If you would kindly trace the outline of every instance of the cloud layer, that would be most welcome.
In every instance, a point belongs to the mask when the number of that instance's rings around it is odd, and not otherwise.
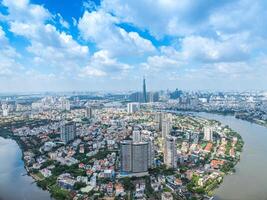
[[[188,0],[175,1],[167,0],[102,0],[100,4],[87,0],[81,3],[79,13],[65,15],[52,9],[46,3],[36,4],[28,0],[2,0],[0,8],[0,88],[3,91],[62,90],[117,90],[136,89],[140,87],[140,80],[145,74],[150,82],[151,89],[163,89],[180,87],[184,89],[236,89],[240,90],[253,89],[267,89],[263,74],[267,74],[266,57],[267,29],[266,25],[267,15],[267,3],[263,0],[250,0],[224,1],[202,0],[198,1]],[[23,81],[23,85],[19,84]]]

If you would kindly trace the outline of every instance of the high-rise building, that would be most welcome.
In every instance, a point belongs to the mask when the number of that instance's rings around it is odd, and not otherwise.
[[[164,138],[169,135],[172,129],[172,114],[168,113],[164,113],[162,117],[162,138]]]
[[[93,111],[92,107],[86,107],[86,117],[90,119],[93,118]]]
[[[143,101],[142,98],[143,100],[142,96],[143,96],[142,92],[136,92],[129,95],[129,100],[132,102],[142,102]]]
[[[133,135],[132,133],[133,138],[133,142],[141,142],[141,135],[139,130],[133,130]]]
[[[2,104],[2,113],[4,117],[7,117],[9,114],[9,109],[7,104]]]
[[[127,106],[127,111],[128,113],[132,113],[137,112],[140,108],[140,107],[139,103],[128,103]]]
[[[161,112],[157,112],[155,116],[156,126],[156,127],[158,131],[162,131],[162,122],[163,114]]]
[[[213,141],[213,128],[211,127],[204,127],[204,140],[209,141]]]
[[[134,142],[132,145],[132,172],[134,173],[147,172],[148,170],[148,143],[146,142]]]
[[[142,135],[141,136],[141,141],[143,142],[147,142],[148,144],[148,168],[153,168],[155,163],[154,161],[155,159],[155,151],[154,138],[152,137],[148,134],[144,134]]]
[[[180,96],[184,93],[180,90],[176,89],[174,92],[170,93],[170,98],[173,99],[178,99],[180,97],[182,97]]]
[[[70,109],[70,101],[67,99],[63,97],[59,99],[60,103],[60,107],[62,110],[66,110],[69,111]]]
[[[148,142],[134,142],[130,140],[125,140],[120,143],[120,152],[121,168],[121,172],[124,173],[140,173],[147,172],[149,167],[151,166],[149,157],[151,154]]]
[[[176,142],[176,138],[171,136],[166,136],[164,146],[164,163],[167,167],[172,168],[176,168],[177,166],[177,155]]]
[[[157,92],[148,92],[147,95],[147,101],[150,102],[158,102],[159,100],[159,93]]]
[[[162,123],[162,137],[163,139],[170,134],[171,130],[171,122],[167,120],[163,120]]]
[[[68,122],[70,123],[67,123],[61,126],[61,130],[60,135],[61,139],[65,144],[72,140],[76,137],[76,124],[72,122]]]
[[[4,109],[3,112],[3,116],[6,117],[9,115],[9,110],[8,109]]]
[[[128,173],[132,172],[132,141],[130,140],[125,140],[120,143],[120,153],[121,167],[121,171],[124,172]]]
[[[151,137],[147,138],[146,140],[143,140],[148,142],[148,168],[152,168],[154,166],[155,152],[154,139]]]
[[[146,85],[146,81],[144,77],[143,79],[143,102],[146,103],[147,102],[147,98]]]

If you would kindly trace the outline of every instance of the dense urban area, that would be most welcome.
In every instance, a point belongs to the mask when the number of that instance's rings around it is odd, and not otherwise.
[[[39,187],[50,192],[51,196],[55,199],[195,199],[211,199],[215,190],[223,180],[224,175],[235,172],[234,167],[239,160],[244,143],[240,135],[229,127],[217,121],[204,119],[193,114],[197,112],[214,112],[220,114],[230,114],[236,117],[266,126],[267,112],[267,95],[263,93],[219,93],[172,91],[146,92],[146,84],[144,79],[142,92],[114,93],[72,93],[58,94],[54,93],[23,95],[7,95],[1,97],[1,107],[2,111],[0,136],[7,138],[11,138],[17,141],[22,150],[25,167],[29,175],[33,177]]]
[[[235,172],[234,167],[239,160],[244,143],[240,135],[227,126],[217,121],[204,119],[187,111],[194,111],[215,112],[221,114],[232,114],[236,117],[263,125],[267,125],[267,95],[263,93],[218,93],[173,91],[146,92],[145,79],[143,92],[125,93],[72,93],[58,94],[54,93],[23,95],[7,95],[1,97],[1,107],[2,111],[0,136],[16,140],[22,150],[25,167],[29,175],[33,177],[39,187],[50,192],[54,199],[198,199],[209,199],[213,197],[213,192],[223,180],[224,175]]]
[[[0,200],[267,200],[267,31],[267,0],[0,0]]]

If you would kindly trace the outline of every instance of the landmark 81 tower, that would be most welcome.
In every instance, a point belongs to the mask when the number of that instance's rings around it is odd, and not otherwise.
[[[147,98],[146,87],[146,81],[144,76],[143,81],[143,102],[146,103],[147,102]]]

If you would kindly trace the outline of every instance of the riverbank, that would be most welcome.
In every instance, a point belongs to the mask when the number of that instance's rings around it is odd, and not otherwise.
[[[228,125],[242,136],[245,144],[241,156],[241,160],[237,164],[235,168],[236,172],[232,175],[226,176],[225,177],[221,185],[215,191],[215,200],[224,200],[231,199],[242,200],[261,199],[265,199],[267,195],[267,187],[266,183],[267,177],[266,171],[267,161],[266,155],[267,147],[266,139],[267,141],[267,128],[244,120],[238,119],[233,116],[229,115],[221,115],[208,113],[198,112],[199,113],[194,112],[191,114],[201,117],[209,119],[216,120]]]
[[[0,199],[11,200],[25,199],[28,200],[51,200],[49,192],[44,191],[37,186],[34,179],[30,176],[28,176],[25,169],[25,165],[22,159],[22,152],[16,141],[10,138],[6,137],[7,138],[0,137],[0,195]]]
[[[53,190],[54,188],[47,187],[45,188],[41,187],[40,184],[44,179],[44,177],[41,177],[34,173],[29,171],[29,170],[26,164],[26,160],[24,158],[25,149],[23,144],[19,137],[14,136],[11,132],[5,131],[7,132],[0,131],[0,138],[8,139],[14,141],[18,145],[20,152],[21,150],[21,155],[20,159],[23,164],[23,166],[25,173],[21,173],[20,175],[22,174],[32,178],[31,185],[34,183],[35,186],[42,191],[49,194],[49,196],[43,200],[53,200],[53,198],[51,197],[57,196],[59,189],[55,190]]]
[[[216,163],[217,162],[221,163],[219,168],[215,170],[213,167],[204,171],[206,173],[199,173],[199,170],[194,171],[194,174],[197,174],[196,179],[193,179],[190,189],[193,195],[197,194],[201,197],[206,194],[212,195],[211,193],[220,183],[223,176],[232,170],[234,166],[239,160],[239,154],[234,153],[234,158],[230,158],[229,150],[224,154],[228,157],[221,158],[214,155],[212,156],[213,151],[215,155],[218,146],[217,145],[222,143],[221,137],[216,137],[214,142],[213,147],[210,152],[204,152],[205,146],[209,146],[207,141],[204,146],[200,147],[200,155],[198,152],[196,157],[200,162],[202,159],[202,164],[194,164],[201,170],[205,164],[211,165],[212,162]],[[29,174],[37,180],[37,185],[45,190],[48,190],[53,197],[59,197],[56,199],[68,199],[64,197],[69,197],[69,191],[64,191],[58,186],[57,181],[57,177],[64,172],[66,173],[70,171],[74,173],[73,168],[74,167],[76,176],[84,174],[84,171],[81,172],[76,170],[79,166],[65,167],[60,167],[55,163],[49,163],[49,166],[54,166],[52,171],[53,175],[48,178],[42,180],[35,174],[38,174],[39,170],[34,170],[34,173]],[[5,136],[12,138],[17,141],[20,145],[23,152],[30,151],[38,153],[40,146],[38,146],[38,138],[33,136],[26,136],[19,137],[14,135],[11,131],[5,131]],[[203,124],[210,125],[214,125],[217,127],[222,127],[219,125],[217,125],[213,122],[209,122],[206,120],[197,119],[197,121],[192,118],[191,123],[182,120],[181,123],[185,125],[191,125],[196,128],[196,131],[202,130]],[[229,143],[232,148],[233,137],[237,137],[237,141],[241,141],[242,138],[235,132],[231,131],[229,127],[223,128],[227,138],[226,144]],[[177,177],[181,179],[181,175],[185,175],[185,172],[179,172],[178,170]],[[184,116],[184,120],[188,120],[188,118]],[[29,166],[26,161],[24,165]],[[188,185],[183,180],[183,184]],[[209,182],[205,182],[205,180],[209,180]],[[80,174],[76,174],[77,171]],[[191,170],[190,166],[188,169]],[[186,134],[186,131],[183,132]],[[181,143],[182,146],[182,140]]]
[[[29,170],[27,164],[26,166],[26,161],[24,158],[25,152],[29,150],[31,151],[36,149],[29,149],[25,148],[24,144],[20,138],[20,137],[15,136],[9,131],[0,131],[0,137],[14,141],[18,145],[21,152],[21,155],[20,160],[22,161],[24,170],[25,170],[25,174],[33,179],[31,183],[31,184],[35,184],[37,188],[49,194],[49,198],[45,199],[46,200],[53,200],[53,198],[58,199],[70,200],[71,199],[69,191],[61,189],[60,187],[56,186],[56,179],[50,176],[51,182],[47,183],[44,186],[43,182],[45,179],[44,177],[40,177],[39,174]]]
[[[23,170],[24,172],[19,175],[24,174],[25,174],[32,179],[30,184],[33,185],[40,190],[40,193],[45,192],[43,193],[48,194],[46,198],[43,199],[46,200],[52,200],[51,195],[53,194],[48,191],[49,190],[44,190],[40,187],[38,185],[38,181],[40,181],[35,174],[30,172],[27,165],[26,164],[26,160],[24,159],[25,153],[26,151],[30,150],[34,150],[34,152],[38,152],[38,145],[33,149],[31,148],[29,149],[19,136],[14,135],[12,132],[12,128],[22,126],[23,124],[26,125],[33,127],[42,125],[49,122],[46,120],[30,120],[28,121],[19,121],[15,123],[11,123],[1,124],[0,131],[0,138],[4,138],[5,139],[14,141],[19,148],[20,154],[20,158],[19,158],[22,164]]]
[[[248,122],[257,124],[263,126],[267,128],[267,121],[256,119],[257,118],[242,117],[242,115],[238,115],[236,112],[232,111],[220,111],[206,110],[202,110],[186,109],[176,109],[176,108],[169,110],[169,109],[165,111],[170,111],[170,112],[174,111],[185,112],[191,112],[200,113],[202,112],[207,113],[220,115],[227,116],[232,116],[236,118],[236,119],[240,119]]]

